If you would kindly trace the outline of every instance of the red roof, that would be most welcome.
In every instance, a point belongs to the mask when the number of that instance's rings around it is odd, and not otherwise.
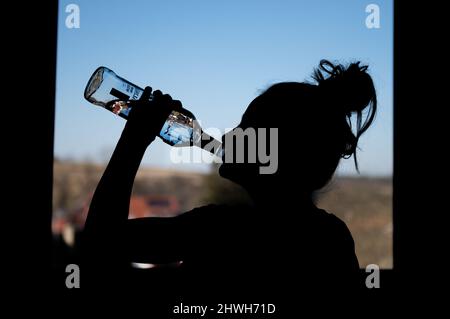
[[[180,209],[178,201],[175,196],[159,195],[149,195],[145,196],[132,196],[130,203],[129,218],[156,217],[169,217],[174,216],[178,214]]]
[[[61,234],[66,224],[67,223],[65,219],[60,217],[56,217],[58,218],[53,218],[51,228],[52,226],[52,233],[55,234]]]

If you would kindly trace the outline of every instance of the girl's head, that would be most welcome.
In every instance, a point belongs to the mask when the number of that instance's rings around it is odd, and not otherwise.
[[[223,163],[220,170],[221,175],[240,184],[248,189],[266,187],[266,188],[277,187],[288,182],[290,186],[306,193],[311,193],[323,187],[332,178],[341,158],[350,158],[353,154],[356,169],[358,169],[356,153],[358,143],[361,136],[373,122],[377,107],[376,91],[371,77],[367,72],[367,66],[362,66],[359,61],[345,66],[322,60],[319,66],[314,72],[313,78],[316,83],[283,82],[273,85],[251,102],[243,116],[239,128],[244,130],[248,128],[278,128],[278,168],[275,174],[266,175],[260,174],[261,163]],[[356,115],[356,123],[352,124],[352,115]]]

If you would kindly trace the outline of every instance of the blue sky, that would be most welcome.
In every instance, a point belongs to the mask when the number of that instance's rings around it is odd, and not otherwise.
[[[361,138],[359,156],[361,174],[369,175],[388,175],[392,173],[393,122],[392,117],[393,22],[391,1],[328,1],[322,0],[298,1],[165,1],[117,0],[75,1],[60,1],[59,12],[55,139],[55,155],[60,158],[106,160],[111,153],[125,123],[122,119],[84,100],[83,91],[89,76],[100,65],[107,66],[123,77],[140,86],[148,85],[160,89],[178,99],[200,119],[203,127],[231,128],[237,125],[246,107],[262,90],[279,81],[309,81],[313,70],[322,58],[347,62],[360,60],[368,64],[378,92],[379,112],[372,128]],[[205,165],[185,164],[171,164],[169,157],[170,146],[158,140],[146,152],[142,165],[200,170],[205,169]],[[365,23],[366,15],[365,8],[370,2],[380,6],[380,29],[367,29]],[[72,2],[80,7],[80,29],[69,29],[65,26],[66,6]],[[340,174],[356,174],[352,160],[342,160]]]

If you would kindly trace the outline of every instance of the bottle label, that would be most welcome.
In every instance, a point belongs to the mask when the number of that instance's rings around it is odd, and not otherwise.
[[[131,109],[124,103],[128,100],[138,100],[142,94],[143,91],[126,82],[122,82],[120,86],[120,90],[113,88],[111,89],[110,94],[119,100],[119,101],[113,104],[111,111],[116,114],[127,118]]]
[[[128,99],[133,100],[138,100],[142,94],[142,90],[138,89],[132,85],[131,85],[128,83],[123,83],[123,86],[126,93],[129,97]]]
[[[132,100],[136,100],[139,99],[142,94],[142,90],[138,89],[131,85],[127,83],[122,83],[119,90],[115,88],[112,88],[110,92],[111,95],[122,101]]]

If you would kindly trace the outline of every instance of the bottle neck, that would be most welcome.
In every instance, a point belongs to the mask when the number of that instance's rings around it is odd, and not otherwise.
[[[222,146],[222,142],[218,140],[206,133],[202,131],[201,134],[199,141],[195,142],[194,141],[194,145],[199,147],[207,151],[220,158],[222,158],[223,152]]]

